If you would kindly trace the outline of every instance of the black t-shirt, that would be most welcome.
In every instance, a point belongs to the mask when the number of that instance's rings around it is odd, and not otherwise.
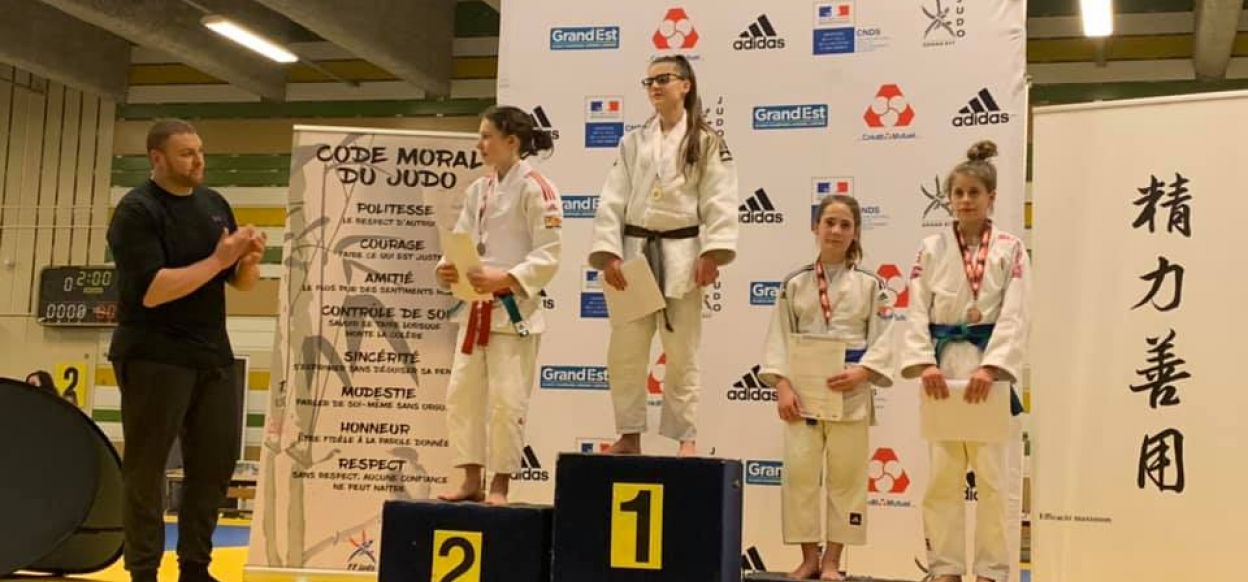
[[[198,368],[224,367],[234,360],[225,325],[225,285],[234,268],[227,268],[201,287],[182,298],[151,308],[143,306],[143,298],[159,269],[185,267],[210,257],[224,229],[234,232],[237,226],[229,203],[216,191],[198,186],[189,196],[173,195],[150,180],[126,194],[118,204],[108,229],[107,240],[115,259],[118,276],[119,298],[118,326],[113,336],[108,357],[113,360],[139,359]]]

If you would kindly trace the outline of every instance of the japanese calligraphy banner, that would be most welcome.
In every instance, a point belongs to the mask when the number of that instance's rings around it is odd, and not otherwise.
[[[1241,542],[1248,536],[1248,497],[1243,494],[1248,468],[1243,461],[1248,445],[1248,390],[1244,390],[1244,342],[1237,336],[1248,328],[1248,311],[1241,309],[1248,281],[1243,269],[1248,175],[1243,137],[1248,131],[1248,91],[1036,109],[1035,117],[1034,197],[1036,210],[1032,352],[1035,441],[1034,575],[1039,581],[1102,580],[1230,580],[1242,578]]]
[[[527,433],[526,469],[513,485],[514,499],[547,503],[553,498],[555,457],[564,450],[595,451],[615,438],[605,364],[609,328],[598,274],[585,265],[599,193],[624,131],[642,125],[654,112],[640,83],[650,58],[681,53],[693,61],[707,120],[730,145],[739,176],[740,253],[705,296],[698,445],[702,453],[744,460],[746,561],[752,568],[791,569],[798,551],[781,545],[780,495],[783,423],[777,418],[774,392],[758,380],[764,335],[782,279],[816,254],[809,221],[812,205],[829,192],[855,195],[863,209],[864,268],[884,279],[891,293],[890,317],[901,323],[908,303],[905,278],[921,239],[950,226],[951,217],[939,184],[975,140],[992,139],[1000,146],[1000,178],[994,219],[1001,228],[1021,235],[1026,142],[1025,3],[1020,0],[919,0],[897,3],[839,0],[770,3],[744,0],[589,2],[582,0],[504,0],[501,15],[498,101],[530,110],[539,123],[556,134],[554,155],[537,162],[562,191],[565,213],[562,267],[547,291],[549,332],[543,338]],[[871,430],[867,546],[850,548],[846,564],[852,572],[895,578],[921,578],[916,561],[926,561],[920,514],[927,473],[927,445],[919,436],[917,383],[903,381],[875,393],[879,424]],[[643,445],[652,454],[674,454],[675,444],[656,435],[666,362],[656,339],[650,361],[651,430]],[[1021,477],[1011,479],[1010,514],[1020,513]]]

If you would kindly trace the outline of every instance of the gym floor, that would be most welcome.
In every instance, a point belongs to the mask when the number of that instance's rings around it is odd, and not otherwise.
[[[246,563],[250,522],[245,520],[222,519],[214,536],[214,551],[211,572],[220,582],[242,582],[244,578],[243,570]],[[246,582],[357,582],[362,578],[352,575],[337,576],[329,575],[308,576],[304,575],[249,574]],[[177,582],[178,570],[174,550],[177,539],[176,523],[166,522],[166,551],[159,573],[159,582]],[[103,571],[61,579],[67,582],[129,582],[129,576],[119,559],[115,564]],[[1030,582],[1031,578],[1029,566],[1024,565],[1021,582]],[[38,580],[51,581],[58,579],[39,576]]]

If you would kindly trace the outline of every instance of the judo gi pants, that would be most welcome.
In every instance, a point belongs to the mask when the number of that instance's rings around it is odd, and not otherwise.
[[[647,430],[647,388],[650,371],[650,351],[654,333],[658,330],[663,350],[666,356],[659,434],[678,441],[687,441],[696,439],[696,416],[700,393],[700,371],[697,357],[701,334],[703,303],[702,289],[695,289],[679,299],[667,298],[667,318],[674,330],[668,331],[665,326],[664,312],[660,311],[633,321],[612,326],[608,350],[608,368],[610,389],[614,406],[616,426],[618,434],[643,433]]]
[[[868,420],[848,422],[817,421],[813,425],[803,420],[785,423],[784,460],[782,487],[782,532],[785,544],[833,542],[849,545],[862,545],[866,543],[867,498],[868,482]],[[822,488],[826,496],[826,532],[821,533],[820,493]]]
[[[520,472],[523,452],[525,422],[534,376],[535,364],[540,341],[537,334],[522,336],[492,332],[487,346],[476,346],[471,355],[458,351],[469,326],[462,325],[458,333],[447,395],[447,425],[454,466],[483,465],[486,471],[510,474]]]

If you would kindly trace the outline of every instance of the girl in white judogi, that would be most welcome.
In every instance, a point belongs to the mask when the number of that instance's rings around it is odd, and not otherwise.
[[[703,301],[701,288],[716,282],[720,267],[734,260],[738,227],[737,176],[732,156],[720,136],[705,122],[693,68],[682,55],[654,59],[643,82],[656,113],[644,126],[627,134],[621,140],[619,156],[604,183],[594,224],[594,239],[589,258],[590,265],[602,271],[606,284],[622,290],[628,284],[619,269],[622,261],[645,256],[666,298],[666,308],[654,315],[612,327],[608,353],[608,373],[619,439],[609,450],[615,453],[641,453],[640,435],[647,429],[647,387],[651,344],[657,328],[667,359],[659,434],[678,441],[681,456],[696,453],[696,412],[700,391],[700,375],[697,358],[701,332]]]
[[[789,275],[783,283],[766,338],[765,357],[760,377],[777,391],[779,417],[785,421],[785,447],[782,489],[782,518],[784,543],[801,545],[803,561],[789,576],[796,579],[843,580],[839,564],[844,545],[866,544],[868,428],[874,417],[872,386],[890,387],[893,368],[887,319],[881,315],[889,304],[883,280],[856,267],[862,257],[860,208],[855,198],[835,194],[822,199],[816,210],[813,231],[820,251],[816,261]],[[804,405],[791,382],[790,342],[803,335],[829,336],[846,344],[845,370],[826,380],[826,389],[842,393],[843,413],[838,419],[820,418]],[[826,521],[820,510],[821,483],[826,491]],[[820,543],[828,542],[821,559]],[[826,522],[826,531],[821,533],[821,522]]]
[[[1017,236],[997,229],[988,218],[996,197],[996,170],[989,160],[998,151],[994,143],[986,140],[971,147],[967,160],[953,169],[945,185],[956,220],[952,228],[924,239],[911,274],[909,307],[900,368],[903,378],[920,378],[927,396],[939,399],[950,397],[946,379],[969,380],[964,397],[970,403],[984,402],[996,381],[1018,383],[1023,365],[1028,324],[1029,260],[1025,246]],[[967,572],[965,560],[965,497],[967,471],[974,471],[977,500],[973,573],[980,582],[1005,582],[1012,567],[1007,532],[1011,530],[1006,500],[1012,489],[1008,459],[1010,443],[946,442],[930,442],[931,476],[922,505],[930,575],[938,582],[958,582]],[[1023,406],[1011,387],[1011,413],[1019,414]]]
[[[540,293],[556,273],[560,256],[562,208],[557,188],[525,160],[529,155],[553,149],[551,134],[536,127],[528,114],[516,107],[496,107],[483,114],[477,148],[492,171],[469,186],[465,204],[453,231],[472,234],[484,266],[464,274],[476,291],[493,295],[495,299],[461,306],[454,317],[459,326],[446,402],[449,439],[456,466],[465,469],[465,479],[458,490],[438,496],[445,501],[483,501],[498,505],[506,503],[511,475],[520,471],[524,439],[524,427],[541,333],[545,330]],[[446,287],[460,279],[455,266],[442,260],[436,269],[439,282]],[[486,495],[483,479],[487,470],[494,473]]]

